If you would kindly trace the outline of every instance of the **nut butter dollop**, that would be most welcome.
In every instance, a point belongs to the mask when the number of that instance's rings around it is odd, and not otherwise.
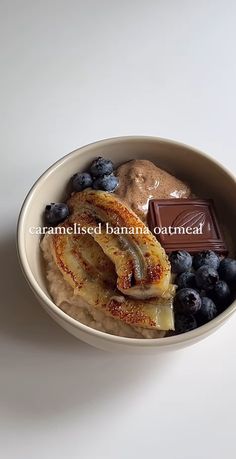
[[[163,170],[159,168],[151,162],[147,160],[132,160],[123,164],[117,169],[116,174],[119,178],[119,186],[115,193],[121,200],[123,200],[145,223],[147,214],[149,200],[153,198],[159,199],[182,198],[187,198],[190,196],[191,192],[190,188],[184,183],[175,177]]]

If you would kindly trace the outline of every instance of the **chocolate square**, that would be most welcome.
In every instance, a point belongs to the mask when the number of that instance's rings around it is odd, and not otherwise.
[[[227,254],[227,250],[223,238],[217,219],[212,199],[174,199],[160,200],[154,199],[149,201],[148,218],[148,225],[150,229],[164,248],[167,253],[177,250],[184,249],[191,253],[195,253],[204,250],[212,250],[220,254]]]

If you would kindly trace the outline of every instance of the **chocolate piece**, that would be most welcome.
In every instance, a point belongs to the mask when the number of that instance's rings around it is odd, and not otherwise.
[[[150,229],[164,248],[167,253],[178,250],[184,249],[191,253],[195,253],[205,250],[212,250],[220,254],[227,255],[227,250],[217,220],[212,199],[175,199],[159,200],[153,199],[149,201],[149,206],[147,220]]]

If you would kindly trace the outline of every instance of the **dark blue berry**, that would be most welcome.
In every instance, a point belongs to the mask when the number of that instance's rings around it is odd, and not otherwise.
[[[97,190],[101,190],[110,192],[114,191],[117,187],[119,182],[117,177],[112,174],[110,175],[106,175],[102,177],[98,177],[98,178],[94,180],[93,184],[93,188]]]
[[[196,315],[196,317],[198,325],[203,325],[203,324],[208,322],[216,317],[218,313],[217,308],[215,304],[211,298],[206,297],[202,297],[202,304],[200,309]]]
[[[231,297],[231,293],[228,285],[225,281],[219,280],[215,285],[213,290],[212,293],[213,298],[216,303],[222,310],[226,307],[229,306]]]
[[[50,203],[52,204],[46,206],[44,215],[45,217],[45,222],[50,225],[56,225],[60,223],[66,219],[69,215],[69,210],[68,206],[64,203]]]
[[[184,288],[180,290],[179,290],[176,295],[174,299],[174,307],[176,312],[183,313],[190,313],[195,314],[201,307],[201,299],[199,294],[196,290],[189,288]]]
[[[192,330],[196,328],[197,328],[197,322],[195,318],[192,314],[181,314],[177,313],[176,315],[175,313],[175,333],[178,334],[184,333]]]
[[[191,255],[187,252],[183,250],[181,251],[175,251],[171,253],[169,258],[171,265],[172,272],[176,274],[179,274],[186,271],[190,270],[192,266],[192,259]]]
[[[213,289],[213,288],[218,280],[219,280],[219,276],[216,270],[206,265],[202,265],[196,272],[196,283],[198,288],[201,289],[208,291],[208,290]]]
[[[113,173],[114,167],[112,161],[105,159],[101,157],[97,157],[92,163],[90,169],[91,175],[94,177],[100,177],[105,175],[109,175]]]
[[[92,186],[92,183],[93,181],[90,173],[85,172],[83,173],[76,173],[72,178],[72,186],[73,190],[79,192],[87,188]]]
[[[236,260],[231,259],[229,258],[225,258],[220,262],[219,271],[220,279],[224,280],[226,282],[231,285],[236,284]]]
[[[185,271],[187,272],[180,273],[175,282],[177,283],[179,289],[188,288],[196,288],[196,285],[195,274],[189,271]]]
[[[196,254],[193,258],[193,266],[195,270],[196,270],[202,266],[205,265],[209,266],[215,269],[216,271],[218,268],[220,263],[220,259],[218,255],[214,252],[210,250],[206,250],[208,251],[203,251]]]

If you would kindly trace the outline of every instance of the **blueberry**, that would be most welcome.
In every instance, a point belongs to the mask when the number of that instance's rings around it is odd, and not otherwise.
[[[97,190],[102,190],[110,192],[114,191],[117,187],[119,182],[117,177],[112,174],[110,175],[104,175],[106,176],[96,178],[93,183],[93,188]]]
[[[68,206],[64,203],[50,203],[52,204],[46,206],[44,215],[45,217],[45,222],[50,225],[56,225],[63,221],[67,218],[69,214],[69,210]]]
[[[220,263],[220,259],[218,255],[214,252],[210,250],[206,250],[208,251],[203,251],[196,254],[193,258],[193,266],[195,270],[196,270],[202,266],[205,265],[209,266],[215,269],[216,271],[218,268]]]
[[[184,333],[192,330],[196,328],[197,328],[197,322],[195,318],[192,314],[175,314],[175,333],[178,334]]]
[[[174,307],[176,312],[183,313],[190,313],[195,314],[201,307],[201,299],[199,294],[196,290],[189,288],[184,288],[180,290],[179,290],[176,295],[174,301]]]
[[[196,315],[196,317],[198,325],[203,325],[203,324],[208,322],[217,316],[218,313],[217,308],[215,304],[211,298],[206,297],[202,297],[202,303],[201,308]]]
[[[186,287],[192,288],[196,288],[196,285],[195,274],[191,272],[187,271],[180,274],[179,275],[176,280],[176,282],[178,286],[179,289],[188,288]]]
[[[169,258],[171,265],[172,272],[176,274],[179,274],[186,271],[190,270],[192,265],[192,259],[191,255],[187,252],[183,250],[181,251],[175,251],[171,253]]]
[[[113,173],[114,167],[112,161],[105,159],[101,157],[97,157],[92,163],[90,169],[91,175],[94,177],[100,177],[105,175],[109,175]]]
[[[236,260],[231,259],[229,258],[225,258],[220,262],[219,271],[220,279],[221,279],[230,284],[236,283]]]
[[[225,307],[229,306],[231,297],[231,293],[228,285],[225,281],[219,280],[215,285],[212,294],[213,298],[218,306],[223,310]]]
[[[219,276],[216,270],[206,265],[202,265],[196,272],[196,283],[198,288],[202,289],[207,291],[213,288],[218,280],[219,280]]]
[[[93,181],[90,173],[85,172],[83,173],[77,173],[73,175],[72,180],[72,184],[73,190],[78,192],[84,190],[84,189],[92,186],[92,183]]]

